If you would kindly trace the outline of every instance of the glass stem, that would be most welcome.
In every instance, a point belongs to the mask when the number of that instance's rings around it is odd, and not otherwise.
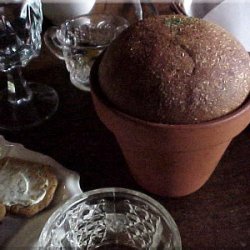
[[[23,78],[21,69],[20,67],[16,67],[12,69],[11,68],[8,72],[7,70],[7,80],[8,96],[8,100],[10,103],[19,105],[27,102],[31,100],[32,95],[30,90],[25,79]]]
[[[143,18],[143,12],[141,2],[140,0],[134,0],[135,4],[134,2],[135,6],[136,14],[139,20],[142,20]]]

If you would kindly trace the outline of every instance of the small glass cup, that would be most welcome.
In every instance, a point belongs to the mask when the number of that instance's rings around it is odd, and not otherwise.
[[[103,188],[84,193],[71,199],[54,213],[47,222],[40,236],[38,244],[39,249],[82,249],[91,250],[95,249],[102,250],[112,250],[117,249],[131,250],[135,249],[160,250],[181,249],[181,238],[177,227],[173,219],[166,209],[156,201],[148,196],[139,192],[121,188]]]
[[[44,37],[46,44],[53,54],[57,56],[60,59],[65,60],[66,66],[70,74],[71,82],[77,87],[82,90],[88,91],[90,90],[89,79],[90,70],[95,59],[111,42],[114,39],[125,29],[130,25],[127,20],[121,17],[117,16],[101,14],[91,14],[77,17],[71,20],[66,21],[59,27],[52,27],[47,30]]]

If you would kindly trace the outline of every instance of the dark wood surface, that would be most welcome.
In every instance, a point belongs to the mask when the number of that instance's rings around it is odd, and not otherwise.
[[[57,112],[50,120],[38,127],[29,130],[18,132],[12,132],[0,131],[7,140],[20,143],[29,149],[43,153],[50,156],[67,168],[77,171],[81,177],[81,186],[83,191],[104,187],[123,187],[138,190],[147,193],[136,184],[128,171],[127,166],[120,149],[113,135],[102,124],[95,113],[90,94],[79,90],[70,83],[69,76],[63,61],[57,59],[47,51],[44,47],[41,56],[33,61],[25,70],[24,74],[27,80],[37,81],[54,87],[59,94],[60,104]],[[209,180],[200,190],[189,196],[176,199],[159,197],[149,194],[164,205],[174,218],[179,228],[184,249],[250,249],[250,129],[248,128],[234,139],[214,173]]]

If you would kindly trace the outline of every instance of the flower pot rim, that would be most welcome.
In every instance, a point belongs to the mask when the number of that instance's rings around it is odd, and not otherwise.
[[[116,115],[128,121],[136,123],[143,126],[149,126],[162,129],[166,128],[185,129],[189,130],[192,129],[200,129],[210,127],[210,128],[227,123],[238,118],[242,116],[249,111],[249,118],[250,116],[250,94],[247,98],[242,105],[233,111],[227,114],[215,119],[203,122],[190,124],[174,124],[160,123],[143,120],[139,118],[130,115],[116,108],[106,97],[102,91],[99,84],[98,75],[98,68],[104,53],[104,51],[96,60],[93,65],[91,70],[90,77],[91,92],[102,105],[111,112]],[[250,118],[249,121],[250,124]]]

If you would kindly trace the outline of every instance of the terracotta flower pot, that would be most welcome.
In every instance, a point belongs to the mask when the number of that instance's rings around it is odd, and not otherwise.
[[[250,123],[250,99],[237,110],[227,115],[215,120],[198,124],[184,125],[175,125],[161,124],[149,122],[132,117],[119,111],[106,100],[99,87],[97,74],[99,62],[97,60],[91,72],[91,83],[93,100],[97,114],[106,127],[113,132],[120,146],[133,176],[140,185],[150,192],[164,196],[185,196],[199,189],[210,177],[231,141],[236,136]]]

